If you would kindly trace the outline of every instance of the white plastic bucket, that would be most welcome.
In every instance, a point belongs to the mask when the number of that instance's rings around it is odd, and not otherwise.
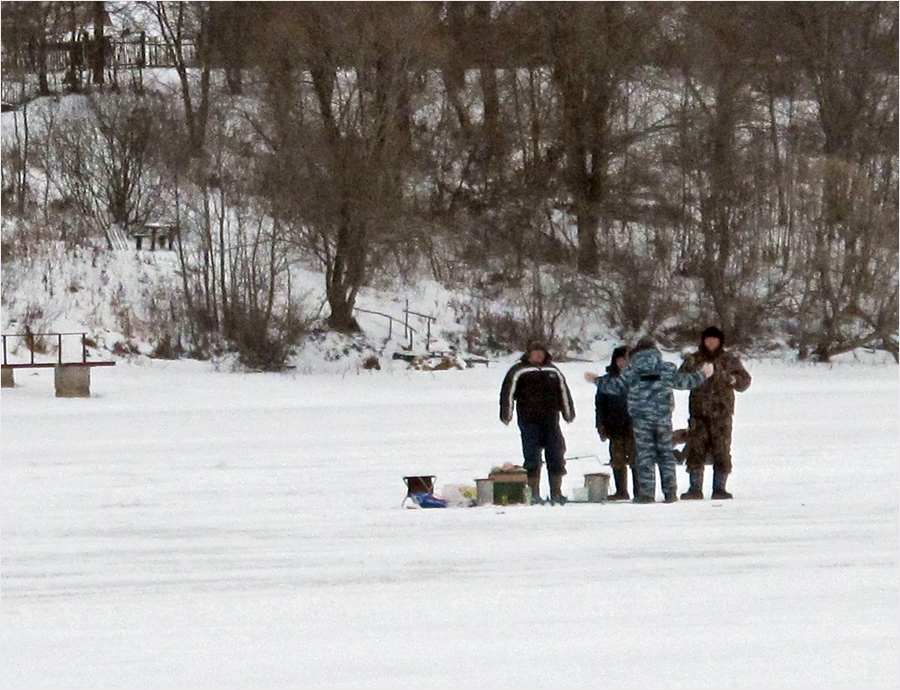
[[[492,505],[494,498],[494,483],[493,479],[476,479],[476,501],[477,505]]]
[[[598,503],[607,501],[609,490],[610,475],[606,473],[593,473],[584,475],[584,480],[588,493],[587,501]]]

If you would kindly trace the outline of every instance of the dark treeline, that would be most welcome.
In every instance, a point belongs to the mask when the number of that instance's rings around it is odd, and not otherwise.
[[[898,5],[892,2],[653,3],[579,2],[294,3],[290,2],[4,3],[3,51],[46,43],[51,9],[84,4],[87,26],[104,26],[100,12],[142,12],[165,44],[178,81],[171,98],[161,98],[133,68],[107,99],[91,98],[96,124],[53,122],[54,137],[4,150],[3,194],[19,211],[49,220],[38,190],[29,188],[26,162],[41,168],[69,208],[78,208],[88,227],[129,226],[165,212],[181,225],[185,299],[192,332],[244,341],[244,347],[276,350],[292,327],[287,268],[299,258],[314,262],[324,273],[329,327],[353,332],[357,291],[384,276],[415,277],[425,270],[447,284],[466,284],[483,297],[516,294],[520,326],[488,312],[471,317],[485,344],[512,346],[525,331],[553,338],[558,321],[570,310],[589,308],[625,338],[644,330],[679,345],[710,321],[721,325],[736,346],[786,345],[820,361],[861,346],[884,348],[898,356]],[[93,156],[94,183],[83,184]],[[105,66],[92,64],[93,84]]]

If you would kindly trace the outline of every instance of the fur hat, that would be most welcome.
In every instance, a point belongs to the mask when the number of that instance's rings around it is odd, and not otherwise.
[[[529,361],[531,352],[540,351],[544,353],[544,364],[550,364],[553,359],[551,353],[543,342],[538,340],[533,340],[528,342],[523,356],[522,357],[522,361]]]
[[[616,361],[621,357],[628,357],[628,348],[625,346],[619,346],[614,349],[611,357],[610,364],[615,367]]]
[[[623,357],[628,358],[628,348],[625,346],[619,346],[614,349],[611,358],[610,363],[607,367],[607,372],[617,375],[621,372],[617,360]]]
[[[701,335],[701,345],[705,340],[706,338],[711,337],[717,338],[720,342],[720,345],[724,345],[725,341],[725,337],[723,331],[718,328],[719,327],[711,326],[706,328]]]

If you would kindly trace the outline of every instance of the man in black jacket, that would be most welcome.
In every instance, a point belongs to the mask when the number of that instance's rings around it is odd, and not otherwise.
[[[566,474],[565,461],[565,441],[559,425],[559,414],[570,424],[575,418],[574,403],[563,374],[552,362],[552,358],[545,345],[532,341],[519,362],[508,371],[502,384],[500,398],[500,419],[505,424],[511,423],[514,407],[521,435],[524,460],[523,466],[527,472],[533,500],[540,501],[540,482],[543,451],[549,475],[550,497],[552,501],[565,501],[561,488],[562,477]]]
[[[607,498],[611,501],[626,500],[630,498],[628,490],[628,468],[631,467],[635,494],[637,494],[638,480],[636,461],[636,450],[631,421],[627,405],[627,393],[616,395],[606,394],[599,385],[595,397],[596,427],[602,441],[609,441],[610,464],[615,482],[616,492]],[[604,379],[614,378],[620,375],[629,362],[628,347],[615,347]],[[589,371],[584,377],[589,383],[596,384],[599,376]]]

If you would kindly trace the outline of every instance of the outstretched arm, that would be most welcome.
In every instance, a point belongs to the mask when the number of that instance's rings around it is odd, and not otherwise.
[[[684,373],[692,373],[698,369],[697,364],[695,356],[692,354],[687,354],[684,358],[682,363],[677,372]]]
[[[616,396],[620,395],[628,389],[632,382],[633,377],[629,369],[627,369],[617,377],[609,376],[596,379],[597,391],[603,394]]]
[[[707,378],[711,377],[714,371],[714,367],[711,363],[707,362],[697,372],[688,373],[680,370],[674,374],[673,381],[673,387],[680,390],[689,390],[697,387],[703,384]]]

